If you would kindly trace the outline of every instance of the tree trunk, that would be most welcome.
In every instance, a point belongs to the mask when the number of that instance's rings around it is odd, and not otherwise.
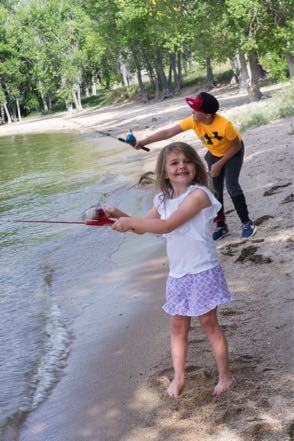
[[[80,93],[80,87],[78,83],[77,82],[73,88],[72,93],[73,100],[76,108],[76,109],[78,112],[82,110],[81,100]]]
[[[73,110],[72,102],[68,100],[70,100],[70,94],[73,98],[74,91],[73,90],[69,91],[67,85],[67,80],[65,76],[63,74],[61,77],[61,86],[63,90],[64,96],[63,94],[66,107],[67,110],[69,114],[72,114]]]
[[[20,121],[21,123],[22,119],[20,107],[19,99],[17,96],[16,101],[17,115],[18,121]]]
[[[143,100],[144,103],[148,102],[149,100],[148,92],[147,91],[142,80],[141,69],[139,68],[137,68],[137,76],[140,89],[140,90]]]
[[[181,89],[180,84],[179,76],[177,71],[176,62],[176,55],[175,53],[171,53],[170,55],[169,53],[169,59],[170,69],[173,75],[174,83],[174,89],[177,94],[180,90]]]
[[[216,83],[214,79],[212,67],[211,62],[211,60],[208,56],[206,59],[206,70],[207,74],[208,90],[212,90]]]
[[[244,92],[242,91],[247,90],[247,85],[249,81],[246,58],[245,59],[245,54],[238,48],[235,59],[236,71],[237,76],[238,80],[237,79],[239,86],[239,92]]]
[[[92,96],[96,96],[97,94],[97,75],[96,73],[92,75],[91,82],[92,92]]]
[[[76,92],[78,103],[78,111],[82,111],[83,109],[81,99],[81,92],[80,85],[79,81],[76,85]]]
[[[16,122],[17,120],[16,112],[16,108],[17,107],[13,106],[12,111],[12,122]]]
[[[158,76],[162,90],[162,99],[165,99],[171,96],[171,92],[170,92],[167,79],[163,68],[162,57],[159,49],[157,49],[156,54],[156,68]]]
[[[239,75],[239,70],[237,66],[237,63],[236,58],[234,59],[230,59],[230,64],[233,72],[233,76],[230,82],[230,85],[234,84],[238,84],[239,82],[238,73]]]
[[[44,93],[40,93],[42,102],[43,103],[43,107],[44,113],[47,113],[48,111],[48,106],[45,98],[43,94]]]
[[[255,51],[254,51],[250,53],[249,52],[248,57],[249,82],[247,88],[248,95],[251,102],[258,101],[262,98],[262,94],[259,87],[259,78],[260,74],[258,65],[258,61],[257,56]]]
[[[169,64],[168,78],[168,82],[169,88],[172,88],[172,72],[171,61]]]
[[[155,74],[153,69],[150,64],[151,71],[148,67],[147,69],[147,73],[149,77],[155,95],[155,99],[158,100],[160,95],[160,91],[158,78],[156,74]]]
[[[0,106],[0,116],[1,124],[5,124],[5,120],[4,107],[2,103]]]
[[[293,78],[294,76],[294,56],[291,54],[286,54],[285,56],[288,66],[288,67],[290,78]]]
[[[73,108],[72,103],[70,103],[65,100],[66,108],[69,114],[71,115],[73,112]]]
[[[4,112],[5,112],[7,120],[7,123],[10,124],[12,123],[11,117],[6,103],[3,103]]]
[[[247,88],[249,83],[249,78],[246,61],[245,55],[239,48],[238,51],[236,55],[236,59],[237,69],[239,88],[239,93],[243,92],[248,89]]]
[[[149,98],[148,93],[145,87],[142,79],[141,68],[140,62],[136,52],[136,50],[133,46],[131,49],[133,57],[136,67],[138,82],[143,101],[144,103],[148,102]]]
[[[76,92],[73,88],[72,92],[72,96],[76,109],[77,111],[78,109],[78,99],[76,93]]]
[[[85,96],[86,98],[90,97],[90,94],[89,89],[86,85],[85,90]]]
[[[38,81],[38,90],[40,94],[43,106],[43,110],[45,114],[46,113],[48,112],[48,108],[46,100],[44,94],[44,88],[41,81],[39,79]]]
[[[178,75],[180,90],[182,87],[182,55],[180,51],[179,51],[177,55],[177,65]]]
[[[267,74],[267,72],[262,66],[259,61],[257,61],[257,65],[259,74],[259,79],[263,79],[266,78]]]
[[[119,65],[119,69],[121,76],[122,80],[122,84],[123,88],[124,86],[126,87],[130,86],[131,82],[131,75],[129,67],[126,63],[122,62],[120,62]]]
[[[147,72],[151,85],[156,96],[159,96],[159,86],[158,81],[151,64],[144,48],[145,47],[139,46],[143,57],[143,63],[145,67],[146,65]]]

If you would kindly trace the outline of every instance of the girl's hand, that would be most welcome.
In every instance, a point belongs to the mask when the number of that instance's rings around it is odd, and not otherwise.
[[[104,210],[106,214],[108,217],[117,219],[121,217],[125,217],[128,216],[127,214],[123,212],[119,209],[113,206],[107,206]]]
[[[113,229],[120,232],[126,232],[132,230],[131,225],[131,218],[127,217],[121,217],[112,225],[112,229]]]

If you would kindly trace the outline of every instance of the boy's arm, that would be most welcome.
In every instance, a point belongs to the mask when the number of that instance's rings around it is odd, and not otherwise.
[[[233,139],[228,150],[226,152],[223,157],[222,157],[215,163],[211,166],[211,168],[210,172],[212,177],[215,177],[219,175],[222,169],[222,168],[226,163],[229,160],[241,149],[241,140],[237,137]]]
[[[203,209],[209,207],[211,203],[206,193],[202,189],[197,189],[191,192],[180,206],[168,219],[164,220],[157,217],[147,217],[143,218],[129,217],[124,217],[120,218],[113,224],[112,228],[118,231],[123,232],[129,231],[131,230],[138,234],[142,234],[147,232],[157,234],[167,234],[186,222],[193,217]]]
[[[145,145],[160,141],[171,138],[171,137],[175,136],[183,131],[180,125],[178,123],[177,125],[172,127],[168,129],[162,130],[151,135],[141,140],[137,140],[136,144],[133,146],[135,149],[139,149]]]

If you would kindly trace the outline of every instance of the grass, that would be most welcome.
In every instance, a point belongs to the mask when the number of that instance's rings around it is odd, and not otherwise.
[[[230,112],[230,117],[240,131],[244,131],[253,128],[269,123],[274,120],[287,117],[294,116],[294,82],[291,82],[289,86],[280,91],[273,92],[271,97],[264,99],[260,101],[248,104],[244,110],[234,111]]]
[[[105,89],[97,89],[97,95],[85,98],[82,98],[82,104],[84,108],[98,106],[102,107],[113,104],[120,104],[127,101],[134,101],[140,100],[140,91],[138,85],[132,85],[128,87],[119,87],[107,90]],[[194,85],[203,86],[207,82],[205,69],[192,68],[189,74],[183,78],[183,88]],[[229,82],[233,74],[231,69],[230,69],[226,65],[215,67],[214,70],[215,80],[219,83],[225,83]],[[151,98],[154,98],[153,92],[149,81],[144,81],[144,85]],[[54,107],[54,111],[57,108],[59,112],[62,104]]]
[[[183,78],[183,87],[198,86],[203,86],[207,85],[207,79],[206,70],[202,68],[196,67],[189,70],[191,71]],[[233,76],[233,72],[231,68],[226,64],[213,67],[213,72],[215,81],[219,84],[228,84]]]

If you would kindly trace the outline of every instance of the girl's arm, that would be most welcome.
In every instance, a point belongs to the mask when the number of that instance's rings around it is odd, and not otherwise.
[[[147,232],[157,234],[164,234],[172,231],[186,222],[200,212],[204,208],[211,206],[211,203],[206,193],[200,189],[196,189],[187,196],[187,197],[177,210],[166,220],[160,219],[157,212],[157,216],[141,218],[131,217],[121,217],[113,224],[112,228],[118,231],[123,232],[129,231],[131,230],[138,234],[142,234]]]

